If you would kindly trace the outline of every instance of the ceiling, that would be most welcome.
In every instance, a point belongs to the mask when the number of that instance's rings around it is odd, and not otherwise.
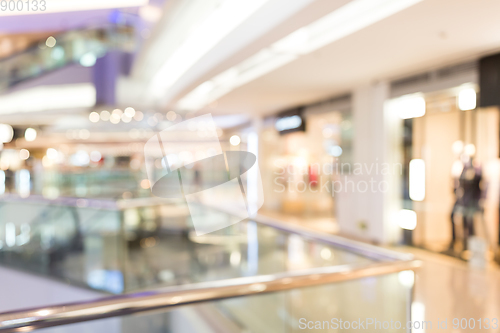
[[[497,18],[500,8],[500,0],[481,0],[481,7],[475,0],[424,0],[415,5],[368,27],[351,34],[309,54],[301,56],[288,64],[239,87],[220,98],[200,113],[210,112],[215,116],[230,114],[242,114],[247,115],[240,122],[248,121],[248,116],[273,114],[284,109],[347,93],[359,86],[382,80],[388,80],[471,59],[500,50],[500,22]],[[189,77],[181,80],[181,88],[177,87],[177,95],[171,101],[172,105],[201,83],[237,64],[292,32],[343,6],[348,0],[302,0],[305,5],[301,10],[291,13],[281,21],[269,26],[267,32],[261,31],[260,35],[241,44],[240,48],[223,57],[216,48],[209,55],[212,66],[203,68],[196,67],[197,72],[189,72]],[[50,125],[61,117],[61,113],[44,112],[27,118],[19,115],[3,115],[3,121],[19,125],[37,124]],[[86,117],[88,109],[64,112]],[[239,35],[229,35],[227,40],[217,47],[224,47],[228,42],[237,39]],[[153,50],[159,58],[165,55],[151,45],[144,50]],[[126,90],[134,98],[129,105],[136,105],[142,100]],[[261,14],[273,14],[271,8],[264,8]],[[148,60],[143,58],[136,71],[140,72],[141,63],[147,66]],[[151,108],[151,113],[166,109],[168,105],[160,109]],[[256,21],[242,29],[248,32]],[[6,17],[1,20],[0,27],[5,26]],[[36,79],[30,85],[38,85]],[[137,81],[142,84],[144,77]],[[81,123],[82,128],[89,124]],[[219,55],[218,61],[213,59]],[[155,70],[147,70],[154,74]],[[206,61],[205,57],[199,61]]]
[[[500,21],[497,16],[500,11],[500,0],[481,0],[480,4],[475,0],[425,0],[394,15],[300,58],[274,71],[236,89],[219,99],[209,110],[213,113],[247,113],[265,115],[287,108],[348,92],[358,86],[382,80],[389,80],[421,71],[479,57],[500,49]],[[231,66],[235,62],[229,59],[226,68],[219,67],[219,72]],[[248,51],[247,56],[253,55]]]
[[[164,98],[152,100],[147,91],[151,86],[162,66],[183,42],[188,39],[193,31],[223,3],[232,1],[224,0],[212,0],[201,6],[187,0],[172,0],[167,3],[164,16],[157,26],[151,37],[141,51],[134,66],[131,80],[136,80],[138,84],[132,84],[130,89],[124,87],[123,94],[125,99],[149,101],[156,107],[170,108],[184,95],[204,81],[223,71],[229,67],[237,64],[255,53],[294,31],[335,10],[351,0],[271,0],[259,1],[263,4],[233,30],[229,31],[219,42],[188,69],[164,94]],[[169,79],[167,74],[163,80]]]

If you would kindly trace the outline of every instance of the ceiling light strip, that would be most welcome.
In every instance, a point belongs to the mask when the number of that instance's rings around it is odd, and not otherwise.
[[[237,65],[218,75],[209,81],[202,83],[206,88],[208,82],[210,82],[211,90],[203,89],[203,92],[197,87],[180,100],[177,106],[182,109],[193,110],[198,110],[211,103],[233,90],[272,71],[293,61],[301,55],[310,53],[386,18],[404,9],[414,5],[423,0],[355,0],[305,27],[299,29],[278,41]]]

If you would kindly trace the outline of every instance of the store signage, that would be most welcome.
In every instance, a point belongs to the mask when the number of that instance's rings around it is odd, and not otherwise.
[[[276,121],[275,127],[279,132],[299,128],[302,124],[302,120],[300,116],[298,115],[293,115],[293,116],[281,118]]]
[[[289,115],[283,116],[277,119],[275,123],[275,127],[277,131],[279,131],[281,135],[282,134],[297,131],[304,131],[305,129],[305,122],[301,115],[297,114],[292,114],[294,115]]]

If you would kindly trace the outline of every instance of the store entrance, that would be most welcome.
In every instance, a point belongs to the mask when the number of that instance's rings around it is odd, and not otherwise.
[[[471,236],[475,236],[480,243],[492,250],[492,245],[498,243],[498,177],[500,172],[498,155],[499,121],[499,113],[496,108],[461,111],[457,106],[457,97],[451,92],[426,96],[426,113],[423,117],[412,119],[412,139],[411,160],[423,160],[425,167],[425,175],[412,175],[410,162],[410,184],[414,176],[425,182],[425,194],[422,200],[411,200],[412,209],[417,213],[418,224],[412,235],[413,244],[433,251],[445,253],[466,259],[470,257]]]
[[[260,213],[285,221],[300,224],[321,232],[338,233],[338,225],[335,218],[335,197],[332,191],[332,185],[336,175],[334,171],[339,160],[349,164],[352,153],[352,136],[353,130],[349,113],[333,110],[322,112],[304,112],[304,118],[308,122],[304,130],[284,134],[280,134],[275,127],[269,127],[263,130],[261,152],[263,167],[262,175],[264,192],[266,200]]]

